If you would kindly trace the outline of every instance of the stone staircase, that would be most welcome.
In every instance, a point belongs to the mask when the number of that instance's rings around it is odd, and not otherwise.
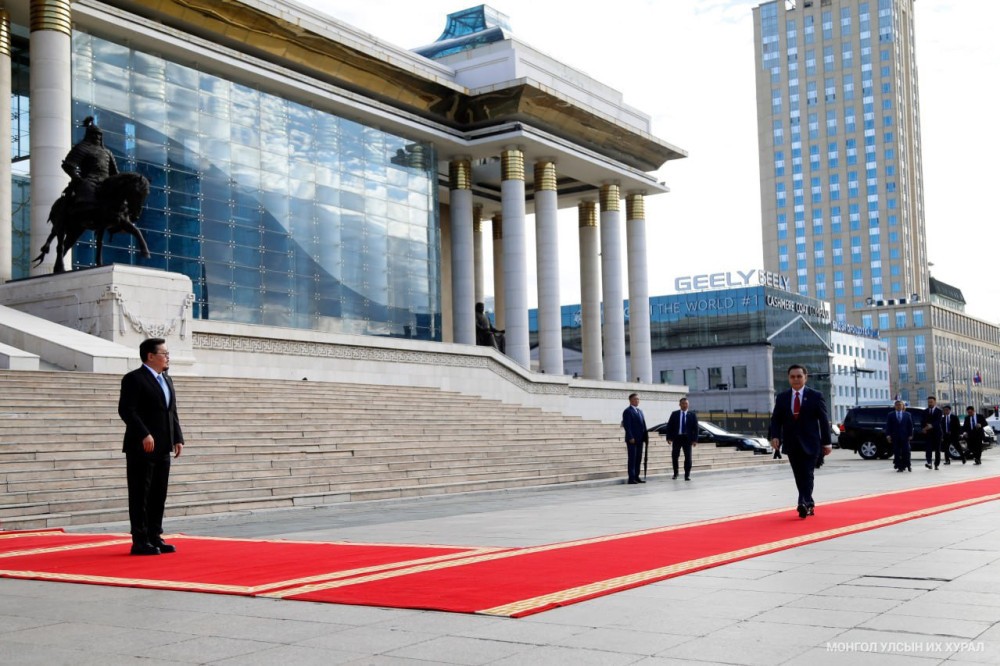
[[[625,450],[619,426],[429,388],[178,376],[175,380],[187,447],[172,468],[167,517],[545,485],[624,476]],[[55,527],[127,520],[127,497],[121,440],[124,428],[116,413],[120,376],[72,372],[0,371],[0,530]],[[694,468],[700,470],[771,463],[770,456],[704,446],[695,449]],[[657,437],[649,467],[650,476],[670,471],[668,447]]]

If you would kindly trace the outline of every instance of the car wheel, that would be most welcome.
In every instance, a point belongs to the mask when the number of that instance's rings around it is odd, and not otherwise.
[[[861,442],[857,448],[857,451],[863,459],[870,460],[877,458],[879,455],[879,448],[877,442],[870,440],[866,440]]]

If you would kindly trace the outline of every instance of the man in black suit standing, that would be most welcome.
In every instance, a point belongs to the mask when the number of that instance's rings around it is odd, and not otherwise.
[[[793,472],[798,491],[797,512],[802,519],[813,514],[815,505],[813,498],[814,473],[822,458],[832,452],[831,431],[827,409],[823,394],[806,386],[808,374],[806,368],[794,363],[788,369],[788,378],[791,388],[778,395],[770,420],[769,437],[774,451],[783,447]]]
[[[180,456],[183,448],[183,437],[176,407],[176,394],[171,380],[167,374],[170,356],[164,339],[153,338],[142,341],[139,351],[143,365],[122,378],[118,412],[126,427],[123,443],[123,451],[126,455],[130,521],[132,540],[131,555],[156,555],[175,552],[175,547],[162,541],[162,525],[172,453],[176,457]]]
[[[629,397],[630,406],[624,410],[622,417],[622,426],[625,430],[625,436],[628,458],[628,484],[640,484],[645,482],[640,475],[643,446],[648,444],[648,433],[643,413],[639,408],[639,397],[638,393],[631,393]]]
[[[984,439],[984,431],[985,419],[976,416],[974,407],[971,406],[967,407],[967,414],[962,427],[963,433],[968,444],[969,455],[974,458],[974,464],[979,465],[981,464],[982,447]]]
[[[894,410],[888,415],[885,427],[886,438],[892,446],[894,457],[894,466],[898,472],[911,471],[911,447],[910,442],[914,432],[914,425],[911,415],[905,410],[904,403],[900,400],[896,400],[894,404]]]
[[[696,414],[688,410],[689,402],[687,398],[681,398],[679,402],[680,409],[673,411],[668,420],[666,431],[667,442],[671,445],[671,452],[673,467],[673,479],[677,479],[679,470],[679,456],[682,449],[684,453],[684,464],[685,480],[689,482],[692,465],[692,446],[696,446],[698,437],[698,420]]]
[[[950,450],[953,445],[961,459],[963,464],[966,464],[966,457],[960,440],[961,434],[961,423],[959,417],[951,412],[951,408],[948,404],[943,407],[942,434],[943,464],[950,465]]]
[[[941,453],[943,412],[936,405],[936,396],[927,396],[927,408],[925,412],[923,432],[925,433],[926,447],[925,451],[926,459],[925,467],[931,470],[932,452],[934,457],[933,469],[937,470],[939,468]]]

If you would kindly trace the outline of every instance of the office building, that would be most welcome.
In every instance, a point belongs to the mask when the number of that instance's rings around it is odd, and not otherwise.
[[[835,319],[860,325],[858,311],[868,299],[903,302],[927,299],[928,281],[920,149],[918,85],[914,51],[913,0],[776,0],[754,8],[755,45],[764,268],[789,275],[795,292],[831,302]]]

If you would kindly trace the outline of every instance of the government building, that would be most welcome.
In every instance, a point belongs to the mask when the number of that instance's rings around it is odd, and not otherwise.
[[[506,356],[495,361],[530,376],[526,225],[534,223],[541,374],[565,376],[560,343],[559,210],[573,209],[579,224],[570,240],[579,247],[584,366],[581,379],[653,384],[649,321],[611,313],[601,322],[601,302],[648,302],[645,198],[669,191],[654,173],[686,152],[653,134],[649,115],[624,103],[621,92],[516,39],[506,16],[484,5],[453,13],[439,39],[413,51],[396,47],[293,2],[22,0],[8,3],[0,18],[0,65],[12,75],[0,83],[0,98],[12,105],[0,115],[0,139],[14,158],[0,178],[5,199],[0,211],[0,304],[126,345],[155,330],[175,331],[176,373],[209,374],[248,372],[295,378],[304,373],[296,355],[338,355],[326,345],[367,349],[421,349],[436,353],[487,354],[475,346],[475,303],[494,298],[497,326],[506,330]],[[90,233],[65,257],[73,275],[52,276],[54,249],[37,266],[33,261],[50,231],[49,211],[69,180],[59,165],[84,134],[83,119],[93,117],[120,170],[140,173],[151,185],[139,225],[152,255],[144,259],[133,237],[120,233],[105,244],[101,269]],[[15,323],[0,324],[0,342],[16,348],[32,335],[33,322]],[[91,363],[45,352],[39,362],[71,370]],[[240,369],[240,354],[266,348],[268,361]],[[306,363],[314,373],[341,374]]]

